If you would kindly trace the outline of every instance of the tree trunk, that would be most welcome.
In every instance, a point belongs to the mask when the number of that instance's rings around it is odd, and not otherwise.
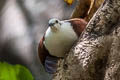
[[[120,80],[120,20],[119,22],[120,16],[120,0],[105,0],[101,7],[100,7],[96,13],[90,21],[87,26],[87,27],[80,37],[77,43],[73,47],[68,54],[64,59],[59,61],[58,66],[59,66],[53,80]]]

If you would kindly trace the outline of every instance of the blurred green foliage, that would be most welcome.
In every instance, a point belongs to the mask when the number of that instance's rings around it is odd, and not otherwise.
[[[12,65],[5,62],[0,62],[0,80],[34,80],[32,75],[28,69],[18,64],[16,65]]]

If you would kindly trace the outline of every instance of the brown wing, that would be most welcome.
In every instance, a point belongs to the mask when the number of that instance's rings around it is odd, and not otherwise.
[[[46,57],[50,54],[49,53],[46,49],[44,45],[43,46],[44,36],[40,41],[38,48],[38,54],[40,61],[43,66],[45,65],[45,61]]]
[[[65,20],[69,22],[70,22],[73,27],[74,31],[76,32],[79,37],[80,35],[83,31],[85,28],[87,24],[88,23],[84,20],[79,18],[73,18],[75,19]]]

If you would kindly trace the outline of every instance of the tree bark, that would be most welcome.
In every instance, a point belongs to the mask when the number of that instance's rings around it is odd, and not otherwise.
[[[96,11],[100,6],[103,2],[105,0],[78,0],[78,4],[73,12],[71,19],[72,18],[82,18],[86,20],[88,22],[92,17]]]
[[[98,10],[92,18],[88,24],[87,27],[80,37],[78,41],[73,47],[63,60],[60,60],[58,64],[58,68],[56,73],[54,76],[53,80],[120,80],[120,19],[120,0],[105,0],[101,7]]]

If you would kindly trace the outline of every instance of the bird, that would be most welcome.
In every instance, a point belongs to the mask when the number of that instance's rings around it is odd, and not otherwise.
[[[71,48],[78,39],[81,34],[84,30],[87,24],[88,23],[84,20],[79,18],[75,18],[66,20],[60,20],[56,18],[53,18],[49,20],[48,24],[48,28],[41,39],[38,47],[38,55],[41,63],[44,67],[46,71],[47,72],[51,74],[52,74],[56,72],[57,63],[60,58],[64,58],[64,57],[66,54]]]

